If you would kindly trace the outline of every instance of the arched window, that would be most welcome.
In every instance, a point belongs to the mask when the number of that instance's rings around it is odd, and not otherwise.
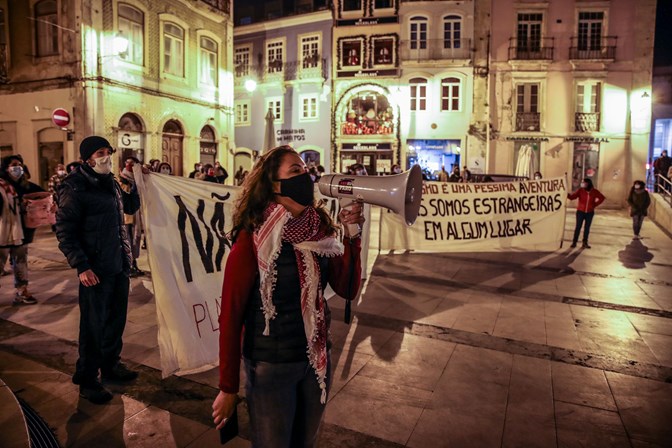
[[[175,24],[167,21],[164,25],[164,72],[177,76],[184,77],[184,29]]]
[[[452,77],[442,79],[441,84],[441,111],[460,111],[461,82],[459,78]]]
[[[143,51],[144,43],[144,13],[134,7],[120,3],[118,6],[118,30],[120,35],[128,40],[128,49],[119,56],[128,61],[138,65],[143,65],[144,61]]]
[[[202,36],[200,39],[200,79],[201,83],[213,86],[217,86],[217,70],[218,66],[217,62],[218,46],[216,42],[208,37]]]
[[[428,19],[424,17],[420,16],[415,16],[410,18],[410,33],[409,31],[410,49],[413,50],[422,50],[427,49],[428,23]]]
[[[57,2],[54,0],[44,0],[35,4],[36,47],[38,57],[58,54],[58,23]]]
[[[410,111],[423,111],[427,110],[427,79],[418,77],[409,80],[410,88]]]
[[[462,32],[462,20],[460,16],[454,15],[448,15],[443,17],[443,49],[457,49],[462,48],[461,40]]]

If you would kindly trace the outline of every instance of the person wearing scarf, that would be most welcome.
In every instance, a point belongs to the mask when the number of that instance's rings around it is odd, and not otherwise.
[[[359,238],[350,238],[345,224],[343,242],[337,237],[338,229],[324,208],[314,206],[313,183],[301,157],[290,146],[279,146],[264,155],[245,179],[233,218],[232,247],[225,268],[220,316],[220,391],[213,405],[213,419],[218,428],[222,428],[236,407],[239,378],[241,348],[246,372],[246,396],[250,417],[252,447],[315,447],[319,426],[328,396],[331,378],[329,329],[330,312],[323,292],[328,283],[338,295],[348,300],[354,299],[359,289],[361,274]],[[339,218],[342,224],[362,223],[361,205],[357,204],[351,209],[341,211]]]
[[[636,180],[631,188],[627,199],[630,209],[630,215],[632,218],[634,239],[640,239],[640,231],[649,206],[651,202],[649,194],[646,190],[644,181]]]

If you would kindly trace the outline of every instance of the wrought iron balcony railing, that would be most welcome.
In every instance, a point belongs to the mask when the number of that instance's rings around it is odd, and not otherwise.
[[[599,131],[600,127],[600,113],[579,113],[578,111],[575,115],[575,130],[578,132],[595,132]]]
[[[8,69],[9,63],[7,55],[7,44],[0,44],[0,83],[7,83],[8,79]]]
[[[617,36],[607,36],[603,37],[592,38],[588,37],[571,37],[570,55],[570,59],[581,60],[611,60],[615,59],[615,55],[617,43]]]
[[[414,40],[405,40],[401,41],[400,54],[401,60],[408,61],[450,60],[451,59],[471,59],[472,55],[471,39],[436,39]]]
[[[509,45],[509,60],[553,60],[554,46],[554,38],[536,38],[525,39],[511,38]]]
[[[525,112],[521,113],[517,113],[516,116],[515,131],[540,131],[540,113],[536,112]]]
[[[316,58],[305,58],[301,61],[284,62],[280,61],[268,64],[240,65],[235,68],[235,81],[236,85],[242,85],[246,78],[253,78],[259,82],[290,81],[304,79],[328,78],[328,68],[326,58],[314,57]]]
[[[212,7],[218,10],[228,14],[231,12],[230,6],[231,0],[200,0]]]

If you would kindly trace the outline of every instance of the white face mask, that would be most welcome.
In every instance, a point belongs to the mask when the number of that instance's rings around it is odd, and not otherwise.
[[[361,176],[366,175],[366,173],[365,172],[361,170],[357,170],[355,173],[356,175]]]
[[[536,180],[540,180],[541,178],[541,177],[537,175],[533,178]]]
[[[57,170],[57,174],[60,176],[64,176],[66,175],[66,171],[64,170]]]
[[[581,189],[582,188],[586,188],[587,187],[587,183],[583,182],[580,184]]]
[[[112,168],[112,162],[110,156],[105,156],[98,158],[94,159],[95,163],[96,163],[93,169],[96,173],[104,175],[110,173]]]
[[[8,168],[8,172],[11,177],[15,179],[19,179],[24,173],[23,167],[19,166],[12,166]]]
[[[160,170],[160,174],[168,174],[168,175],[170,174],[170,170],[166,168]]]

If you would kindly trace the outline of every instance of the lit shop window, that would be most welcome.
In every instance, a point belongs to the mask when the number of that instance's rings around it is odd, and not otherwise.
[[[348,109],[341,125],[341,131],[343,135],[367,135],[380,134],[386,135],[394,133],[394,121],[393,110],[387,98],[375,92],[362,92],[351,99],[348,103]]]

